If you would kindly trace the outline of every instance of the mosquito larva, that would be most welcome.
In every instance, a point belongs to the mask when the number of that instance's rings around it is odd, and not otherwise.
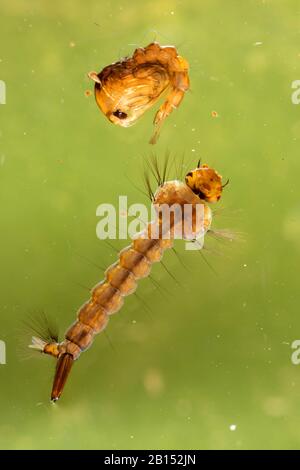
[[[157,112],[154,119],[155,131],[150,141],[153,145],[157,141],[162,124],[174,109],[178,108],[186,92],[189,88],[189,64],[183,57],[179,56],[175,47],[171,46],[160,46],[156,41],[144,48],[140,47],[135,50],[132,56],[107,66],[99,73],[91,72],[87,75],[95,82],[95,96],[97,104],[109,121],[123,127],[128,127],[132,125],[168,90],[166,99]]]
[[[164,206],[171,208],[176,204],[183,209],[188,205],[193,209],[189,214],[189,225],[187,229],[185,219],[182,239],[191,239],[192,235],[199,233],[206,233],[210,228],[212,220],[212,212],[207,203],[213,203],[220,199],[223,187],[221,177],[217,171],[205,165],[198,165],[197,168],[187,173],[184,182],[179,180],[165,181],[158,175],[159,186],[154,194],[152,201],[158,215],[156,221],[149,223],[143,232],[137,235],[130,245],[122,250],[119,254],[117,262],[107,268],[104,280],[92,288],[91,297],[79,310],[77,314],[77,319],[66,332],[64,340],[60,343],[55,341],[46,342],[41,338],[33,337],[31,347],[56,358],[57,364],[51,395],[51,401],[57,401],[61,395],[69,373],[74,362],[79,358],[80,354],[91,346],[95,336],[101,332],[107,325],[110,316],[122,308],[125,297],[135,292],[138,280],[149,276],[152,264],[160,261],[165,250],[172,248],[177,221],[173,218],[166,233],[164,226],[161,210]],[[200,224],[196,216],[198,207],[202,209],[203,217]],[[182,217],[187,217],[183,210]]]

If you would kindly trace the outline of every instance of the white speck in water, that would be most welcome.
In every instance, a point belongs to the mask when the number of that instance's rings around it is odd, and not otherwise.
[[[133,439],[134,439],[134,435],[131,435],[130,438]]]
[[[229,426],[230,431],[234,432],[235,430],[236,432],[237,426],[238,425],[233,424]]]
[[[195,149],[190,150],[193,152],[195,152]]]
[[[253,45],[256,46],[260,46],[264,43],[260,41],[255,42]]]
[[[173,15],[174,15],[174,11],[171,11],[170,14]]]
[[[246,268],[247,266],[247,264],[243,264],[243,267]]]

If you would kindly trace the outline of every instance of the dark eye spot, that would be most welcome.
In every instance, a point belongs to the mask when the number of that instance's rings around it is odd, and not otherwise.
[[[118,118],[123,120],[124,119],[128,118],[127,117],[127,114],[119,110],[115,110],[117,111],[113,112],[113,115]]]

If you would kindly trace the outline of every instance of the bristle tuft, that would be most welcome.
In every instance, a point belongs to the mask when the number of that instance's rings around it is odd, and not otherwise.
[[[44,348],[47,343],[42,339],[38,337],[34,336],[32,338],[32,343],[28,346],[31,350],[32,349],[42,352],[44,351]]]

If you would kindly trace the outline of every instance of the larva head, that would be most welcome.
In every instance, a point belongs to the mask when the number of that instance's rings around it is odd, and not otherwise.
[[[188,173],[185,178],[185,182],[190,188],[196,194],[202,199],[210,203],[216,202],[220,199],[222,192],[223,187],[222,184],[222,178],[217,171],[211,168],[207,165],[203,164]]]

